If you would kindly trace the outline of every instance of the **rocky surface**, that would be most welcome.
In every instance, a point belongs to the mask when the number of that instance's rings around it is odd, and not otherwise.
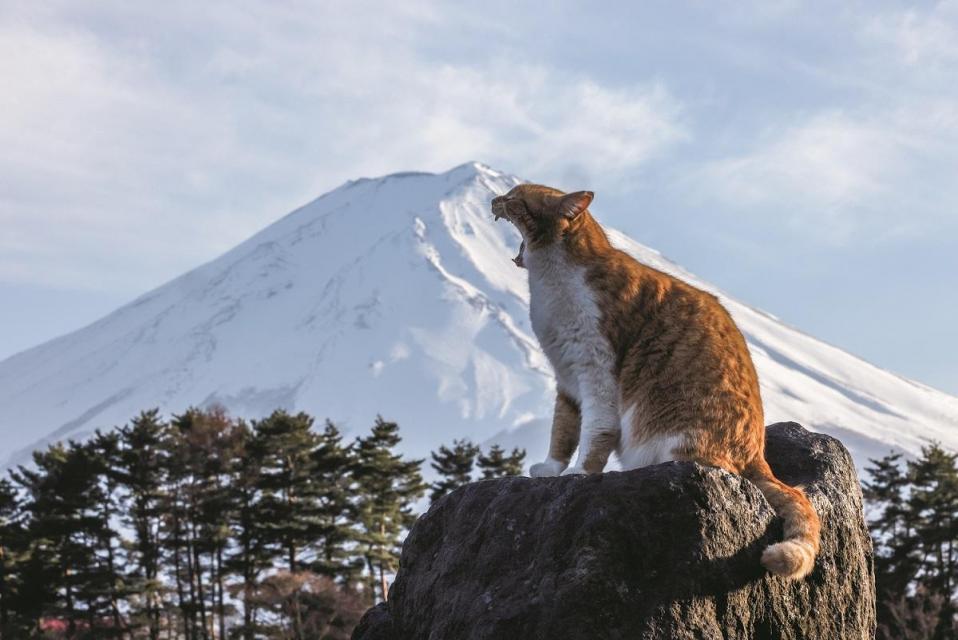
[[[863,639],[874,637],[874,586],[871,542],[863,520],[861,494],[851,457],[838,440],[806,431],[795,423],[781,423],[768,427],[767,456],[776,474],[787,483],[804,485],[823,522],[822,550],[812,575],[793,583],[768,575],[758,561],[764,547],[781,538],[781,524],[760,492],[748,481],[720,470],[689,463],[668,463],[629,472],[543,479],[513,478],[472,483],[441,499],[419,519],[404,544],[400,570],[386,604],[370,610],[352,637],[356,640],[560,639],[705,638],[779,638]]]

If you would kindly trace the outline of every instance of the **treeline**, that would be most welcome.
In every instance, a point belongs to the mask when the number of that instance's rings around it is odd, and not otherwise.
[[[402,539],[415,518],[414,509],[429,488],[421,477],[422,460],[407,459],[395,451],[401,440],[398,425],[378,417],[368,434],[347,443],[331,421],[318,430],[309,414],[278,411],[263,420],[248,422],[230,417],[222,410],[189,410],[166,421],[154,410],[142,413],[125,426],[82,442],[59,443],[33,455],[33,465],[19,467],[0,481],[0,638],[136,638],[189,640],[347,638],[367,606],[388,594],[388,581],[397,568]],[[486,478],[521,472],[522,452],[507,454],[495,446],[485,456],[470,442],[457,442],[432,454],[440,479],[431,487],[434,498],[469,480],[475,459]]]
[[[897,453],[871,462],[863,488],[871,517],[869,522],[875,550],[878,627],[876,637],[880,640],[947,640],[958,638],[956,599],[958,593],[958,455],[933,444],[923,448],[920,458],[906,461]]]

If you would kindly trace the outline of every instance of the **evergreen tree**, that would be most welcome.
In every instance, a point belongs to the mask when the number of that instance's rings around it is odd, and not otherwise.
[[[191,513],[193,509],[189,490],[190,480],[190,447],[183,430],[171,426],[163,431],[161,465],[164,488],[160,501],[160,528],[158,532],[158,540],[161,553],[160,562],[165,565],[173,581],[173,586],[176,596],[176,614],[182,627],[182,637],[186,640],[197,640],[203,636],[197,622],[196,585],[191,536]]]
[[[33,599],[28,613],[35,617],[35,628],[39,628],[43,617],[63,620],[69,637],[85,626],[88,637],[104,637],[104,620],[112,618],[112,593],[116,576],[111,574],[102,554],[104,541],[115,538],[115,532],[109,532],[110,524],[102,518],[101,505],[107,498],[97,476],[101,467],[92,446],[71,443],[67,446],[58,444],[34,455],[35,469],[20,468],[11,476],[23,489],[26,495],[25,509],[30,517],[26,534],[30,540],[30,561],[25,569],[29,576],[24,600]]]
[[[863,482],[863,493],[876,513],[870,524],[875,554],[875,564],[877,607],[877,617],[880,625],[891,625],[902,607],[900,603],[919,572],[918,543],[907,500],[911,478],[904,472],[901,454],[890,454],[881,459],[870,461],[873,466],[866,468],[870,480]]]
[[[253,423],[261,463],[259,488],[262,495],[261,513],[267,526],[265,532],[267,544],[284,554],[289,572],[296,572],[301,566],[299,555],[303,548],[309,546],[321,535],[322,519],[319,510],[317,487],[312,478],[315,464],[314,453],[319,444],[318,438],[311,430],[313,418],[304,413],[293,415],[278,409],[267,418]]]
[[[426,487],[422,480],[421,471],[422,460],[408,460],[393,451],[401,440],[398,425],[378,416],[369,436],[356,439],[354,447],[353,476],[357,484],[357,517],[359,550],[365,560],[368,571],[368,596],[372,599],[375,593],[377,575],[382,600],[388,596],[387,575],[397,568],[403,533],[411,526],[415,519],[412,509],[415,502],[424,494]]]
[[[350,551],[347,546],[354,533],[350,523],[355,519],[356,510],[351,499],[354,490],[352,477],[349,472],[352,462],[352,446],[343,446],[341,433],[333,423],[327,420],[324,430],[318,437],[318,445],[312,453],[312,493],[317,496],[318,506],[316,514],[316,557],[312,565],[313,572],[332,578],[340,578],[342,584],[348,588],[363,564],[358,565],[350,559]]]
[[[414,521],[413,507],[425,492],[419,460],[408,460],[394,451],[400,442],[398,426],[379,417],[369,434],[346,446],[337,427],[328,421],[321,433],[312,433],[312,417],[279,411],[250,427],[216,408],[208,410],[191,409],[164,422],[156,410],[143,412],[115,432],[96,433],[85,443],[58,444],[34,455],[34,464],[11,473],[12,482],[0,479],[0,638],[50,637],[211,640],[266,638],[276,629],[290,637],[346,637],[361,609],[355,605],[361,597],[387,597],[387,577],[395,572],[403,536]],[[466,462],[448,465],[450,481],[469,481],[479,449],[467,442],[455,442],[452,449],[443,448],[452,464],[458,455]],[[494,450],[485,458],[485,473],[506,474],[511,460],[521,467],[522,455]],[[294,568],[294,572],[276,572],[278,562]],[[242,604],[242,616],[232,604]]]
[[[275,555],[268,545],[267,521],[262,509],[261,493],[259,489],[261,480],[262,454],[252,430],[244,422],[237,424],[238,437],[237,448],[231,471],[231,528],[235,551],[228,557],[226,564],[229,570],[240,578],[236,588],[243,606],[243,620],[237,631],[244,640],[253,640],[257,634],[256,616],[258,604],[255,596],[262,572],[272,566]]]
[[[514,448],[511,454],[507,455],[498,444],[494,444],[486,455],[479,453],[477,463],[484,479],[488,479],[509,476],[517,476],[522,474],[526,454],[524,449]]]
[[[910,479],[913,487],[908,499],[909,510],[915,523],[915,531],[923,561],[923,568],[919,580],[930,594],[942,596],[942,604],[935,633],[932,637],[936,639],[953,638],[955,629],[955,609],[953,601],[956,589],[956,575],[958,571],[958,515],[958,454],[947,452],[936,443],[922,448],[922,457],[908,463]]]
[[[16,575],[22,550],[21,511],[19,496],[13,484],[4,478],[0,478],[0,638],[13,638],[18,621],[14,620],[12,615],[15,607]]]
[[[479,447],[466,440],[454,440],[452,449],[442,444],[438,451],[431,452],[432,461],[431,466],[440,477],[431,486],[430,501],[434,501],[455,489],[470,482],[477,454],[479,454]]]
[[[237,433],[231,420],[222,408],[215,407],[207,411],[191,409],[173,419],[172,424],[177,435],[175,452],[184,464],[181,491],[185,513],[186,574],[190,590],[190,611],[194,613],[194,633],[203,638],[226,635],[227,602],[225,596],[226,573],[225,553],[229,540],[230,525],[228,476],[237,440]]]
[[[105,589],[100,597],[108,599],[112,621],[113,633],[118,635],[126,631],[127,621],[120,609],[120,601],[130,595],[120,568],[124,563],[121,553],[124,542],[113,526],[120,522],[121,514],[127,512],[127,506],[119,490],[121,476],[119,468],[120,444],[119,434],[115,432],[103,433],[98,430],[90,441],[84,445],[90,456],[91,472],[97,476],[100,492],[100,500],[96,509],[100,521],[99,534],[99,551],[103,574],[101,589]]]
[[[157,408],[141,413],[126,426],[119,430],[120,444],[116,465],[118,479],[126,494],[128,509],[121,521],[134,535],[128,554],[128,572],[126,577],[131,598],[130,617],[137,626],[146,626],[150,640],[159,640],[160,618],[165,589],[160,575],[161,565],[160,531],[164,494],[163,444],[165,424],[159,419]]]
[[[955,637],[956,627],[954,606],[956,566],[954,547],[958,539],[958,473],[955,456],[935,444],[923,448],[919,459],[902,464],[902,456],[897,454],[874,460],[868,470],[869,480],[863,483],[863,491],[874,515],[870,522],[876,555],[875,562],[878,626],[876,636],[879,640],[910,638],[918,640],[935,640]]]

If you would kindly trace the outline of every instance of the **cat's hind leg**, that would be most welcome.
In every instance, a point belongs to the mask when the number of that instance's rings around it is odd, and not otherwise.
[[[643,423],[640,416],[636,414],[636,405],[632,404],[623,412],[621,422],[621,441],[619,447],[619,459],[622,470],[630,470],[675,460],[684,459],[687,455],[687,440],[684,434],[672,432],[650,433],[650,425]]]
[[[578,406],[572,398],[560,391],[557,395],[552,426],[549,455],[544,462],[531,465],[530,470],[530,477],[546,477],[557,476],[567,468],[579,441],[581,424],[581,414]]]

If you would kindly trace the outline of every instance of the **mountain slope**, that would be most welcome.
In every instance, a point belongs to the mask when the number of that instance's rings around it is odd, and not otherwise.
[[[350,182],[295,211],[218,258],[150,292],[91,325],[0,362],[0,462],[22,463],[33,449],[60,438],[77,437],[124,422],[141,409],[158,405],[165,413],[217,402],[239,415],[260,417],[278,406],[330,417],[348,429],[364,430],[378,411],[401,422],[407,451],[422,456],[438,444],[460,436],[526,446],[534,458],[546,449],[552,398],[552,375],[528,325],[526,274],[511,263],[519,238],[510,225],[494,224],[488,208],[491,197],[512,187],[519,180],[478,164],[466,164],[443,174],[408,173]],[[861,463],[893,446],[913,453],[929,437],[958,448],[958,399],[888,373],[780,323],[776,319],[728,297],[623,234],[612,232],[613,242],[643,261],[718,294],[744,330],[760,373],[769,421],[792,419],[842,438]]]

